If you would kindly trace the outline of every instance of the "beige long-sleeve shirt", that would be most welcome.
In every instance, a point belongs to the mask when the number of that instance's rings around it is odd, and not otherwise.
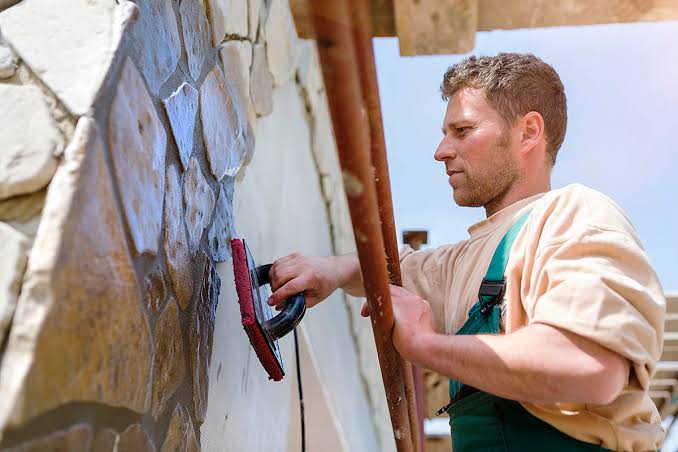
[[[575,184],[518,201],[468,229],[469,238],[456,244],[416,252],[407,247],[400,253],[404,287],[428,301],[432,306],[437,330],[452,335],[466,322],[469,310],[476,301],[479,287],[498,243],[514,222],[529,208],[532,212],[513,245],[505,274],[507,282],[502,319],[502,333],[510,333],[534,322],[551,325],[585,337],[629,359],[631,369],[627,384],[618,398],[610,405],[570,404],[539,405],[522,403],[529,412],[572,437],[614,450],[657,450],[664,438],[659,415],[647,392],[651,375],[661,352],[666,304],[662,289],[632,225],[619,206],[602,194],[579,184]]]

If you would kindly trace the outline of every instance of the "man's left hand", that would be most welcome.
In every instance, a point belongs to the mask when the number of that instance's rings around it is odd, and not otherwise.
[[[419,339],[430,334],[435,334],[433,323],[432,311],[428,302],[413,294],[400,286],[390,285],[390,291],[394,315],[393,341],[396,348],[405,359],[413,362],[417,362],[420,348],[418,346],[421,341]],[[366,302],[363,306],[361,313],[365,317],[369,316],[369,309]]]

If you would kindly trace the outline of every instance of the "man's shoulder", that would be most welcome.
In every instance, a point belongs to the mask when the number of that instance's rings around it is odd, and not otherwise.
[[[582,203],[594,203],[600,207],[611,208],[622,211],[618,204],[605,194],[597,190],[580,183],[573,183],[547,192],[542,199],[548,199],[568,202],[572,202],[574,207],[582,206]]]
[[[552,230],[553,234],[562,235],[568,230],[572,232],[583,229],[594,228],[621,232],[636,236],[635,230],[630,220],[619,205],[608,196],[592,188],[579,183],[574,183],[564,187],[552,190],[539,199],[534,206],[534,215],[539,218],[547,230]]]

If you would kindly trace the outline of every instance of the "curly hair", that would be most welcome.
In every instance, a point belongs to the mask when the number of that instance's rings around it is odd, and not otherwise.
[[[564,87],[555,69],[532,54],[512,53],[501,53],[495,56],[470,57],[448,68],[444,75],[441,87],[442,99],[448,101],[458,90],[469,87],[482,90],[488,100],[501,115],[507,126],[512,125],[530,111],[535,111],[541,114],[544,120],[547,145],[546,150],[551,166],[555,164],[557,154],[564,140],[567,124],[567,108]]]

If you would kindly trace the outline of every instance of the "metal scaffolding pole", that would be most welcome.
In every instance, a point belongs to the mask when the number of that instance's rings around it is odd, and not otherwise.
[[[370,131],[367,121],[356,46],[354,39],[354,27],[347,0],[310,0],[309,11],[314,28],[339,156],[365,289],[381,371],[397,449],[400,452],[413,452],[413,446],[403,369],[406,365],[392,344],[392,331],[394,323],[384,245],[376,190],[370,154]]]

